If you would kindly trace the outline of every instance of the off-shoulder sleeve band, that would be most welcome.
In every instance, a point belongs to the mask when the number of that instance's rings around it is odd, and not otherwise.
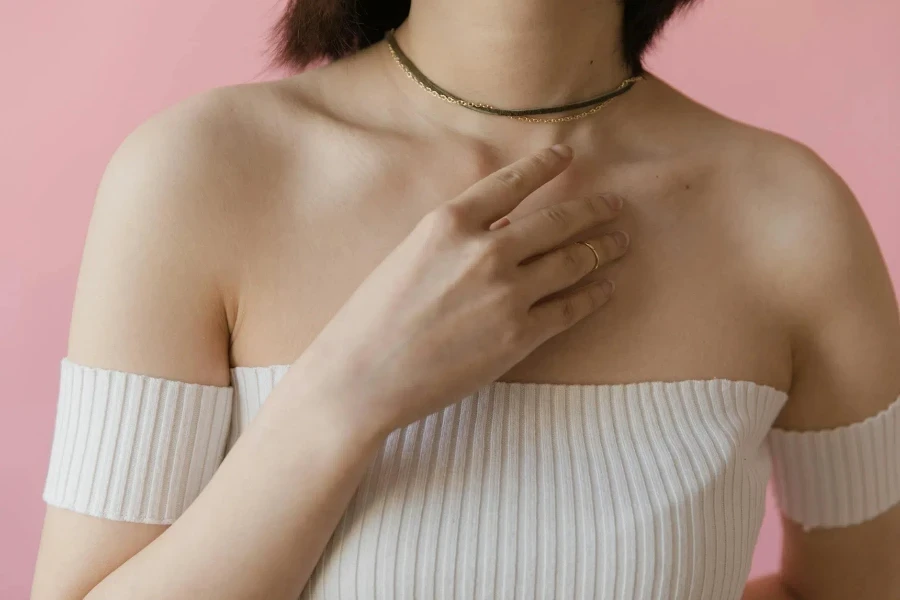
[[[42,498],[49,504],[81,513],[121,521],[162,524],[171,524],[199,494],[223,459],[232,409],[233,388],[186,383],[132,373],[88,367],[63,359],[61,363],[59,393],[50,462]]]
[[[774,468],[774,487],[781,512],[805,529],[850,526],[869,520],[885,512],[900,501],[900,396],[888,408],[865,421],[826,431],[796,432],[774,429],[769,436]]]

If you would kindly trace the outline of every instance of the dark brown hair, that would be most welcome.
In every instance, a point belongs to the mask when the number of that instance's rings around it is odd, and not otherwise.
[[[301,69],[318,60],[339,58],[381,40],[387,30],[399,26],[409,14],[410,0],[288,0],[287,7],[271,32],[274,65]],[[697,0],[617,0],[623,3],[623,19],[621,35],[621,49],[625,64],[637,75],[643,70],[643,56],[667,21],[680,9],[684,8]]]

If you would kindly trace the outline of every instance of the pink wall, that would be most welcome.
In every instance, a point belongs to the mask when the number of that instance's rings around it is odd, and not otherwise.
[[[4,217],[0,223],[0,368],[3,390],[0,429],[0,597],[11,600],[27,597],[43,509],[40,494],[48,457],[57,382],[58,359],[63,356],[75,278],[95,188],[109,156],[124,136],[148,115],[192,93],[209,87],[261,78],[265,27],[277,16],[276,1],[170,0],[98,0],[88,3],[56,2],[5,2],[0,10],[0,68],[5,84],[0,99],[0,195]],[[697,12],[672,27],[653,62],[655,70],[696,98],[732,116],[791,135],[814,147],[849,181],[871,219],[896,282],[900,280],[900,244],[895,233],[900,216],[896,195],[900,186],[900,113],[890,110],[900,96],[900,41],[895,32],[900,22],[900,5],[876,0],[853,3],[839,0],[709,0]],[[766,523],[754,566],[756,574],[773,569],[778,558],[778,526],[770,517]]]

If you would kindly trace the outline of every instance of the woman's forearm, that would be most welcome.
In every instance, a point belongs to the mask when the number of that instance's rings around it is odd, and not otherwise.
[[[798,596],[794,595],[783,583],[780,576],[777,574],[753,580],[748,583],[743,594],[742,600],[801,600]]]
[[[216,598],[221,600],[253,598],[297,598],[346,508],[382,438],[380,432],[356,430],[322,407],[339,404],[340,398],[315,398],[320,393],[304,385],[301,377],[288,372],[247,430],[243,433],[203,492],[181,517],[158,538],[96,586],[87,598]]]

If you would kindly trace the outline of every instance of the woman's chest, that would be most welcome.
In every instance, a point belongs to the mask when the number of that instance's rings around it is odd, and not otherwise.
[[[760,291],[762,287],[751,269],[745,268],[740,247],[723,223],[735,218],[728,211],[729,199],[716,200],[705,175],[686,167],[637,165],[600,168],[594,174],[583,164],[571,178],[552,182],[524,201],[511,215],[512,220],[559,201],[600,192],[614,192],[626,197],[626,207],[617,222],[585,233],[584,238],[618,227],[630,233],[632,243],[626,257],[595,274],[616,281],[614,300],[601,311],[543,345],[504,376],[503,380],[578,383],[724,378],[760,381],[783,389],[788,386],[789,350],[777,316]],[[269,218],[268,235],[245,265],[233,341],[233,359],[236,364],[281,364],[290,362],[304,350],[365,277],[404,238],[425,213],[454,196],[493,167],[465,156],[435,165],[407,156],[384,162],[379,170],[362,160],[343,177],[325,174],[303,190],[302,201],[284,201]],[[405,171],[395,165],[414,161]]]

